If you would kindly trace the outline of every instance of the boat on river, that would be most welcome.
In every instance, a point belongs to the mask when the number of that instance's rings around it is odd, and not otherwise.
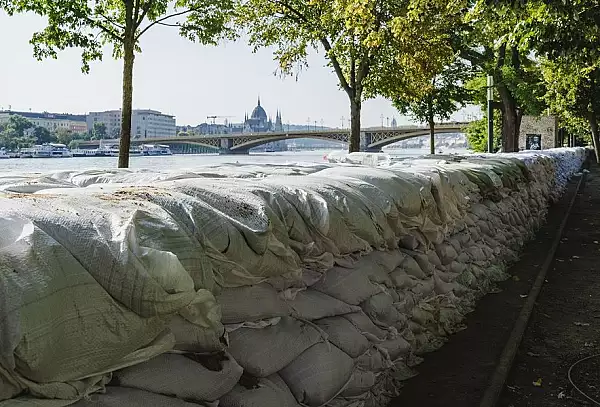
[[[142,145],[142,154],[145,156],[168,156],[172,155],[172,153],[169,146],[165,145],[158,145],[149,144],[145,145]]]
[[[31,148],[24,148],[20,150],[19,158],[69,158],[73,156],[71,152],[66,145],[62,144],[54,143],[48,143],[41,145],[36,145]]]

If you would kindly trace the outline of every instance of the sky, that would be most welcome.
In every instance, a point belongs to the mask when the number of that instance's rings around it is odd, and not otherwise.
[[[337,79],[322,55],[314,53],[309,56],[309,68],[296,77],[282,78],[274,74],[277,66],[269,49],[254,53],[244,41],[224,43],[216,47],[200,46],[180,37],[173,27],[155,27],[143,36],[141,42],[142,53],[135,56],[133,108],[153,109],[176,116],[177,125],[196,125],[207,121],[207,116],[228,116],[228,122],[242,122],[246,112],[251,113],[260,97],[262,106],[274,120],[277,108],[281,110],[284,124],[306,124],[310,117],[310,123],[333,127],[348,126],[349,104],[347,96],[337,85]],[[46,111],[56,113],[86,114],[87,112],[117,109],[121,107],[121,85],[122,63],[111,58],[110,48],[106,50],[103,61],[93,63],[89,74],[81,74],[80,53],[76,48],[59,52],[58,59],[38,61],[33,58],[33,50],[29,42],[32,34],[44,27],[44,19],[34,15],[20,15],[9,17],[0,11],[0,110],[9,108],[15,111]],[[380,98],[363,103],[362,123],[363,127],[380,125],[395,117],[400,125],[410,123],[412,119],[401,116],[387,100]],[[464,120],[479,109],[470,108],[455,115],[455,120]]]

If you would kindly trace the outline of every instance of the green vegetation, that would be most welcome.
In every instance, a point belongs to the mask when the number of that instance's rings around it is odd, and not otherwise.
[[[441,0],[420,1],[392,0],[346,0],[342,1],[316,0],[292,0],[282,1],[260,0],[247,0],[239,4],[236,22],[249,33],[249,43],[255,48],[272,47],[281,75],[296,75],[307,66],[307,56],[310,49],[322,51],[337,77],[339,86],[349,97],[351,120],[350,152],[358,151],[360,146],[360,119],[363,100],[379,95],[421,94],[422,84],[428,83],[431,76],[437,74],[453,55],[449,41],[452,24],[466,3],[461,1],[448,2]]]
[[[406,114],[411,116],[418,121],[429,125],[430,131],[430,153],[435,155],[435,124],[436,120],[449,120],[452,114],[469,101],[472,96],[472,92],[463,85],[469,80],[472,75],[471,67],[462,60],[457,58],[453,63],[443,68],[440,73],[432,77],[422,93],[402,98],[395,98],[393,101],[394,105],[402,114]]]
[[[105,126],[95,126],[90,136],[96,139],[121,136],[119,167],[126,167],[131,136],[132,80],[135,53],[140,51],[139,38],[156,25],[175,26],[185,38],[205,44],[215,44],[222,39],[234,39],[242,32],[254,49],[271,48],[280,75],[297,75],[308,67],[307,56],[314,50],[323,54],[335,75],[339,86],[348,96],[351,115],[350,152],[360,148],[361,103],[370,98],[382,96],[392,101],[399,111],[431,126],[433,136],[435,122],[447,119],[461,106],[468,103],[486,107],[486,76],[493,75],[499,128],[497,138],[498,148],[508,152],[517,150],[522,115],[538,115],[548,111],[558,116],[563,127],[581,139],[589,136],[597,152],[600,147],[600,48],[600,10],[596,0],[534,0],[530,1],[488,0],[206,0],[0,0],[0,7],[10,14],[30,11],[46,17],[48,24],[42,31],[34,33],[31,41],[36,58],[56,58],[59,50],[74,47],[82,49],[82,70],[88,73],[91,61],[102,59],[105,45],[113,46],[113,56],[123,60],[123,120],[120,134],[107,134]],[[58,139],[70,144],[79,137],[67,134],[50,134],[44,130],[24,128],[24,123],[13,122],[2,125],[0,143],[13,146]],[[469,126],[468,137],[474,149],[484,148],[485,120]]]
[[[103,59],[103,47],[110,45],[113,49],[112,56],[123,61],[122,106],[122,121],[120,137],[119,167],[128,167],[131,132],[133,85],[133,71],[136,52],[141,52],[139,45],[140,38],[149,30],[158,25],[177,27],[182,36],[204,44],[215,44],[220,38],[231,36],[233,32],[228,25],[234,0],[98,0],[91,2],[83,0],[0,0],[0,9],[4,8],[10,14],[18,12],[32,12],[46,17],[48,25],[42,31],[34,33],[31,41],[36,59],[57,58],[58,51],[73,47],[82,49],[82,70],[87,73],[90,69],[90,62]]]
[[[31,147],[36,144],[55,143],[61,143],[69,146],[73,141],[89,140],[89,135],[76,133],[64,128],[59,128],[52,132],[43,127],[33,125],[31,121],[19,115],[13,115],[5,122],[0,124],[0,147],[10,151],[15,151],[21,148]]]
[[[487,133],[488,125],[488,121],[487,117],[482,118],[482,119],[471,122],[465,130],[468,142],[472,150],[476,152],[487,152],[487,143],[488,137]],[[500,112],[495,112],[494,117],[494,151],[497,151],[501,146],[501,127]]]

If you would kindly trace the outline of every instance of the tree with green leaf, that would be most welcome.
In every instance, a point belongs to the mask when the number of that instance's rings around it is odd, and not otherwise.
[[[39,59],[48,57],[56,59],[58,51],[73,47],[82,48],[82,72],[89,72],[90,62],[102,59],[104,46],[109,45],[113,47],[113,57],[123,60],[122,103],[122,115],[120,139],[119,167],[128,167],[131,136],[133,85],[133,74],[135,53],[141,51],[139,44],[141,37],[151,29],[159,25],[177,27],[183,36],[203,44],[214,44],[220,39],[233,33],[228,23],[234,0],[97,0],[93,1],[83,0],[0,0],[0,7],[5,9],[10,13],[30,11],[46,17],[48,23],[45,29],[34,34],[31,41],[34,47],[34,55]]]
[[[488,120],[486,116],[478,120],[473,121],[466,127],[465,131],[468,143],[471,150],[482,153],[488,151]],[[494,140],[493,144],[494,148],[493,151],[497,151],[501,146],[502,142],[501,137],[501,123],[500,112],[496,111],[494,113]]]
[[[443,68],[441,72],[432,77],[421,95],[393,99],[393,104],[402,114],[410,116],[417,121],[428,124],[430,132],[430,153],[435,155],[435,122],[442,120],[449,120],[452,114],[465,105],[471,98],[471,91],[465,87],[465,83],[472,77],[472,67],[462,59],[456,58],[453,63]]]
[[[2,124],[2,128],[0,134],[0,147],[3,147],[8,150],[16,150],[20,148],[32,146],[36,140],[30,136],[30,130],[35,126],[27,119],[18,115],[11,115],[6,122]]]
[[[36,139],[37,144],[51,143],[56,141],[56,138],[47,128],[39,126],[36,126],[33,130],[32,136]]]
[[[423,79],[431,77],[430,66],[438,66],[441,61],[446,61],[451,50],[443,43],[447,40],[440,32],[439,27],[445,27],[450,15],[460,13],[467,2],[434,0],[343,0],[339,1],[319,0],[244,0],[238,10],[236,21],[247,30],[250,44],[256,49],[264,47],[274,48],[274,56],[282,75],[296,75],[307,66],[307,57],[310,50],[322,52],[336,75],[339,87],[348,95],[350,105],[351,131],[349,142],[349,152],[360,150],[361,111],[363,100],[382,94],[392,94],[412,81],[422,83]],[[421,63],[426,60],[432,64]]]
[[[105,123],[100,122],[96,122],[93,124],[92,135],[93,139],[96,140],[102,140],[107,138],[107,128]]]
[[[499,100],[497,104],[501,112],[501,121],[503,150],[509,152],[518,150],[518,145],[522,115],[539,115],[545,108],[543,96],[545,91],[538,62],[531,58],[531,49],[520,45],[525,34],[514,28],[523,24],[528,14],[523,2],[505,1],[475,0],[466,19],[468,28],[460,31],[454,37],[456,49],[460,52],[460,56],[470,61],[481,73],[471,88],[478,90],[475,100],[485,107],[486,102],[486,76],[491,75],[494,79],[494,87]]]
[[[74,138],[74,134],[70,129],[62,128],[62,127],[57,129],[55,133],[56,141],[61,144],[67,145],[68,146]]]
[[[588,122],[592,141],[596,154],[596,158],[600,162],[600,133],[599,129],[600,111],[600,50],[598,46],[600,42],[600,9],[596,0],[574,0],[566,2],[559,0],[534,0],[526,3],[527,17],[519,26],[515,27],[515,37],[521,40],[519,44],[522,49],[535,49],[538,56],[543,62],[543,75],[547,89],[546,100],[551,108],[572,131],[580,130],[581,119]]]

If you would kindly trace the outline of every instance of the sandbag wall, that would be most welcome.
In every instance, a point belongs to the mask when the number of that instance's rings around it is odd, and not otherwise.
[[[461,322],[479,297],[492,290],[495,282],[506,278],[505,269],[546,217],[548,202],[560,198],[568,179],[582,166],[584,149],[561,149],[535,154],[427,158],[386,164],[376,168],[352,165],[254,168],[235,167],[173,174],[138,172],[64,173],[1,180],[0,213],[0,291],[6,294],[0,307],[0,400],[18,397],[56,398],[77,406],[156,405],[186,406],[191,402],[228,407],[271,406],[381,406],[398,393],[402,381],[410,377],[422,354],[440,347],[449,335],[464,327]]]

